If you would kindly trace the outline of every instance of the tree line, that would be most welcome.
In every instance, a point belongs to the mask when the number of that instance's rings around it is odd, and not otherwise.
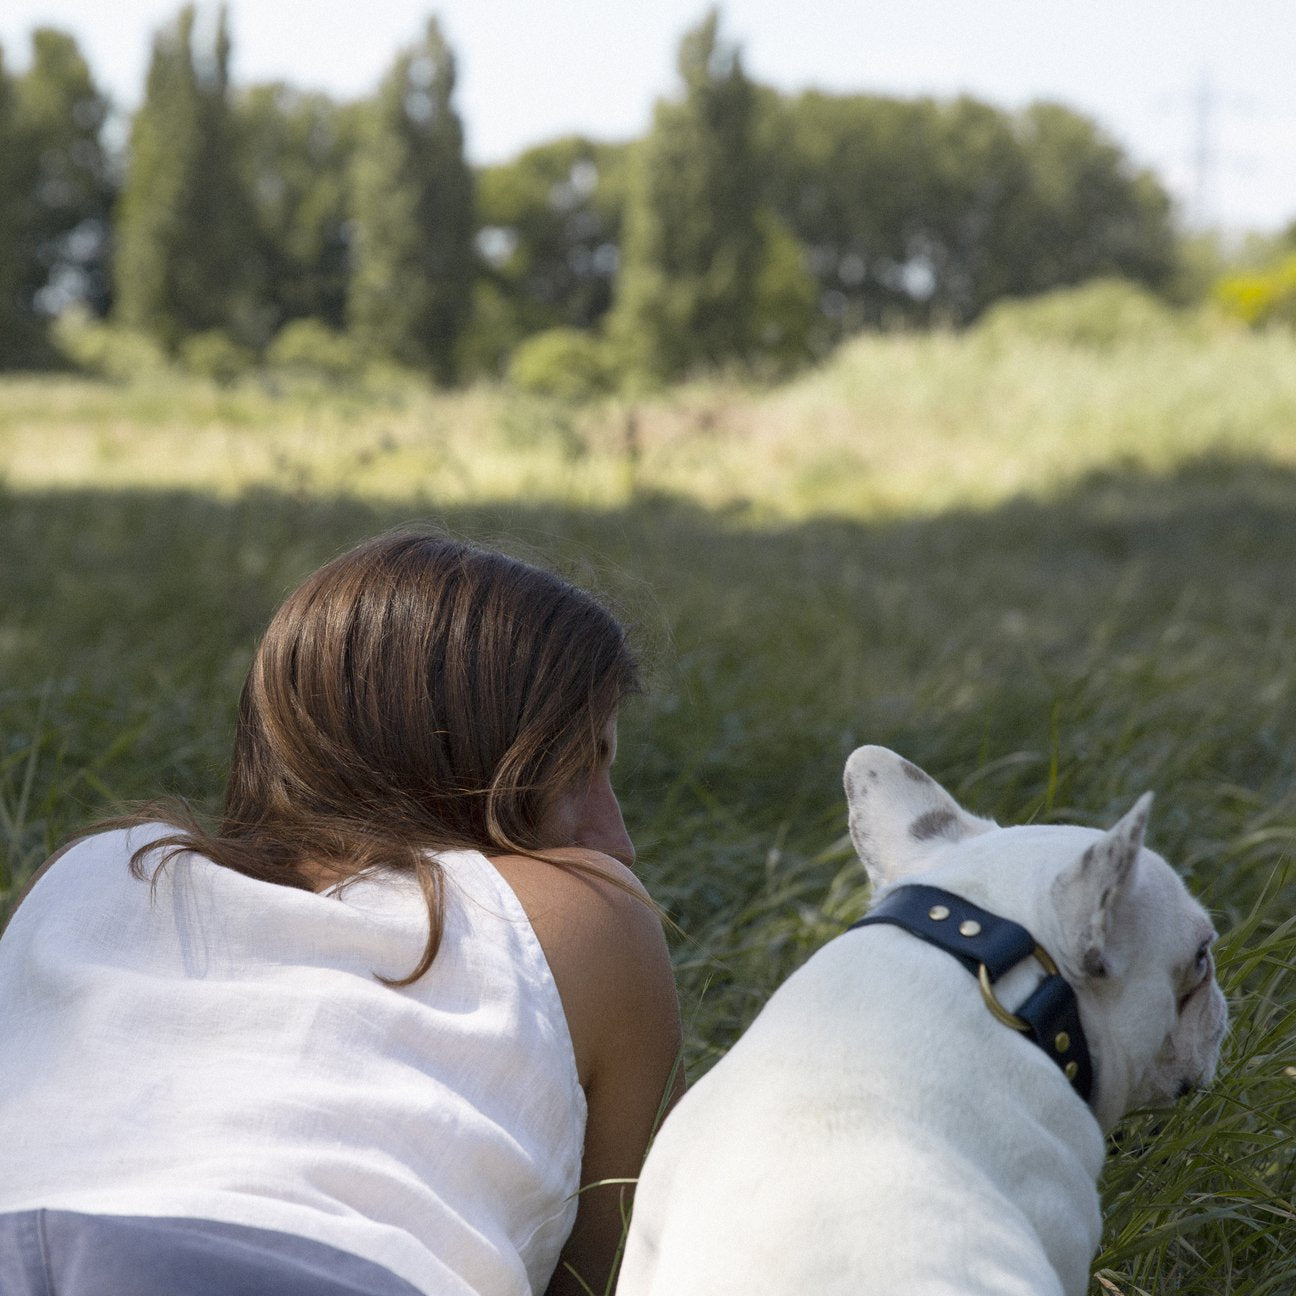
[[[204,38],[191,5],[155,35],[145,90],[121,157],[112,156],[103,137],[110,106],[71,35],[46,28],[33,33],[31,65],[19,76],[0,69],[0,365],[49,363],[49,321],[72,302],[152,339],[171,355],[203,337],[262,356],[289,332],[345,341],[354,353],[422,371],[441,384],[500,370],[523,343],[545,334],[567,361],[652,382],[728,366],[778,373],[816,356],[859,328],[971,323],[994,301],[1115,274],[1160,289],[1176,271],[1176,244],[1167,192],[1092,121],[1056,103],[1009,112],[967,97],[946,101],[810,92],[788,96],[752,81],[714,9],[679,42],[677,92],[658,104],[645,137],[620,144],[571,137],[542,144],[501,165],[471,167],[455,102],[455,58],[435,19],[397,55],[371,97],[347,104],[281,84],[235,87],[229,80],[231,38],[224,10]]]

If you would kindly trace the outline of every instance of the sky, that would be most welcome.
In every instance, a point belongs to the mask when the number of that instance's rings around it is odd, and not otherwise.
[[[1011,111],[1040,98],[1061,102],[1096,119],[1137,162],[1158,172],[1190,224],[1273,231],[1296,221],[1296,0],[800,0],[730,0],[721,6],[723,35],[740,46],[749,75],[788,93],[812,87],[834,92],[948,97],[967,92]],[[457,100],[473,162],[505,161],[526,147],[575,132],[601,139],[630,139],[649,129],[654,101],[676,94],[675,54],[680,35],[705,15],[707,0],[443,0],[430,7],[404,0],[228,0],[233,40],[232,74],[237,85],[279,80],[346,99],[370,94],[400,48],[417,38],[429,13],[436,13],[459,64]],[[30,29],[47,24],[74,33],[99,84],[125,112],[140,100],[153,33],[179,12],[180,0],[0,0],[0,44],[11,72],[28,64]]]

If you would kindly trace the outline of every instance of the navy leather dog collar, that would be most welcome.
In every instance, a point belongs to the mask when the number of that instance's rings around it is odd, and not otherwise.
[[[1093,1088],[1093,1065],[1082,1028],[1074,991],[1059,973],[1054,962],[1023,926],[983,910],[961,897],[934,887],[915,884],[902,886],[890,892],[867,916],[852,925],[848,930],[875,924],[893,924],[954,956],[979,979],[986,1004],[998,1020],[1028,1036],[1058,1065],[1079,1096],[1087,1102]],[[1047,976],[1021,1006],[1009,1013],[994,996],[992,986],[1006,971],[1033,956],[1044,966]]]

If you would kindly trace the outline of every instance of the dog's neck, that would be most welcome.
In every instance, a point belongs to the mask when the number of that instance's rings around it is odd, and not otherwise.
[[[880,923],[896,926],[952,955],[978,979],[987,1011],[1005,1027],[1023,1033],[1055,1062],[1075,1091],[1087,1103],[1094,1090],[1093,1064],[1080,1019],[1075,993],[1058,971],[1056,964],[1025,927],[987,911],[956,894],[928,885],[910,884],[895,888],[864,918],[852,925],[849,931]],[[997,1000],[993,985],[1007,972],[1032,958],[1042,966],[1045,976],[1020,1005],[1010,1012]]]

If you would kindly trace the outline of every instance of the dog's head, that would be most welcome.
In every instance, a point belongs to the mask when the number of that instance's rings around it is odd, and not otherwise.
[[[1133,1108],[1169,1102],[1213,1078],[1228,1011],[1215,977],[1211,947],[1216,935],[1209,918],[1165,860],[1142,845],[1152,796],[1146,793],[1110,831],[1060,825],[1003,828],[967,812],[929,775],[887,749],[863,746],[850,756],[844,772],[851,836],[877,894],[897,884],[920,881],[945,888],[1026,927],[1052,956],[1076,994],[1098,1081],[1090,1103],[1104,1130]],[[1002,1029],[987,1014],[987,1029]]]

